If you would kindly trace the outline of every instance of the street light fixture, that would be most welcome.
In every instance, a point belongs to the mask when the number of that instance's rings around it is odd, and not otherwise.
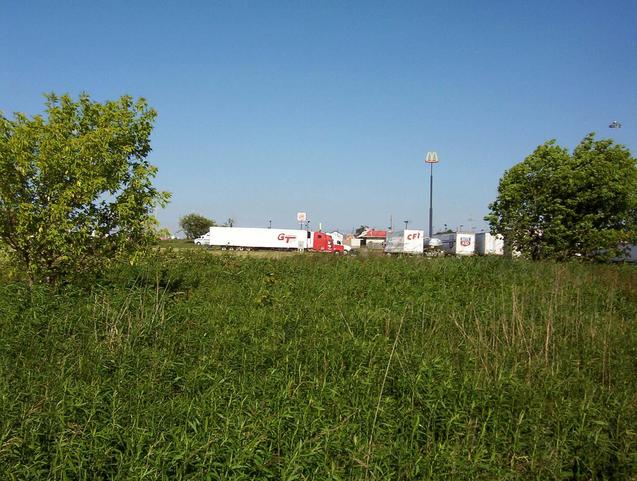
[[[438,162],[438,157],[436,152],[428,152],[425,159],[425,163],[430,164],[430,194],[429,198],[430,202],[429,211],[429,237],[432,238],[433,236],[433,209],[432,204],[433,182],[433,165]]]
[[[408,226],[409,220],[405,220],[403,221],[405,224],[405,230],[409,229],[408,228]]]

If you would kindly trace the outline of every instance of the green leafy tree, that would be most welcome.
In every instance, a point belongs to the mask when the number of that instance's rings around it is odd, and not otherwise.
[[[44,114],[30,118],[17,112],[11,120],[0,113],[0,239],[8,245],[13,259],[27,274],[31,282],[38,280],[55,281],[70,274],[96,270],[115,257],[132,255],[155,240],[153,209],[168,202],[169,194],[156,189],[152,182],[157,170],[146,159],[151,149],[149,139],[156,113],[142,98],[136,101],[126,95],[117,100],[101,103],[91,100],[88,94],[81,94],[77,102],[67,95],[47,94]]]
[[[609,257],[617,254],[624,244],[637,242],[637,164],[628,149],[609,140],[595,140],[594,134],[588,134],[571,154],[553,140],[541,145],[523,161],[505,172],[499,183],[497,199],[489,206],[491,212],[485,218],[491,225],[492,233],[502,234],[509,246],[535,259],[549,258],[564,259],[576,256],[593,257]]]
[[[182,217],[180,220],[180,226],[188,239],[193,239],[201,236],[208,232],[210,227],[216,225],[214,220],[205,217],[196,213],[192,213]]]
[[[156,230],[156,237],[160,240],[166,240],[170,239],[172,235],[169,229],[167,228],[160,228]]]

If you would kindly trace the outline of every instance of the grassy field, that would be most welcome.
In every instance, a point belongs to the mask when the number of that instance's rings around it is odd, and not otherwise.
[[[627,266],[511,262],[501,259],[431,259],[297,255],[274,259],[184,251],[167,251],[140,266],[118,266],[80,287],[29,287],[3,279],[0,289],[0,479],[275,479],[447,479],[451,480],[536,479],[635,479],[637,472],[637,269]]]

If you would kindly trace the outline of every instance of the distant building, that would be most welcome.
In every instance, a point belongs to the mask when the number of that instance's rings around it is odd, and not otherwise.
[[[367,228],[360,234],[359,234],[357,238],[360,242],[360,247],[366,246],[370,248],[382,248],[386,240],[387,236],[387,230],[378,230],[371,228]]]
[[[344,245],[347,245],[353,248],[359,248],[360,246],[360,239],[357,238],[355,234],[346,234],[344,237]]]

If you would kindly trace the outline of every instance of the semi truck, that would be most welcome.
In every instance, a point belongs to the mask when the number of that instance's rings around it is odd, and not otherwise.
[[[193,241],[195,245],[209,245],[210,237],[210,233],[208,232],[201,236],[194,239],[194,241]]]
[[[270,250],[291,251],[296,250],[303,251],[308,250],[318,252],[341,254],[347,253],[343,245],[337,245],[329,234],[321,232],[292,229],[221,227],[210,227],[209,246],[218,247],[224,250]]]
[[[445,253],[466,256],[474,254],[475,248],[475,234],[471,233],[453,232],[455,233],[436,234],[442,242],[441,248]]]
[[[499,234],[495,235],[485,232],[475,233],[475,252],[479,255],[504,255],[504,238]]]

